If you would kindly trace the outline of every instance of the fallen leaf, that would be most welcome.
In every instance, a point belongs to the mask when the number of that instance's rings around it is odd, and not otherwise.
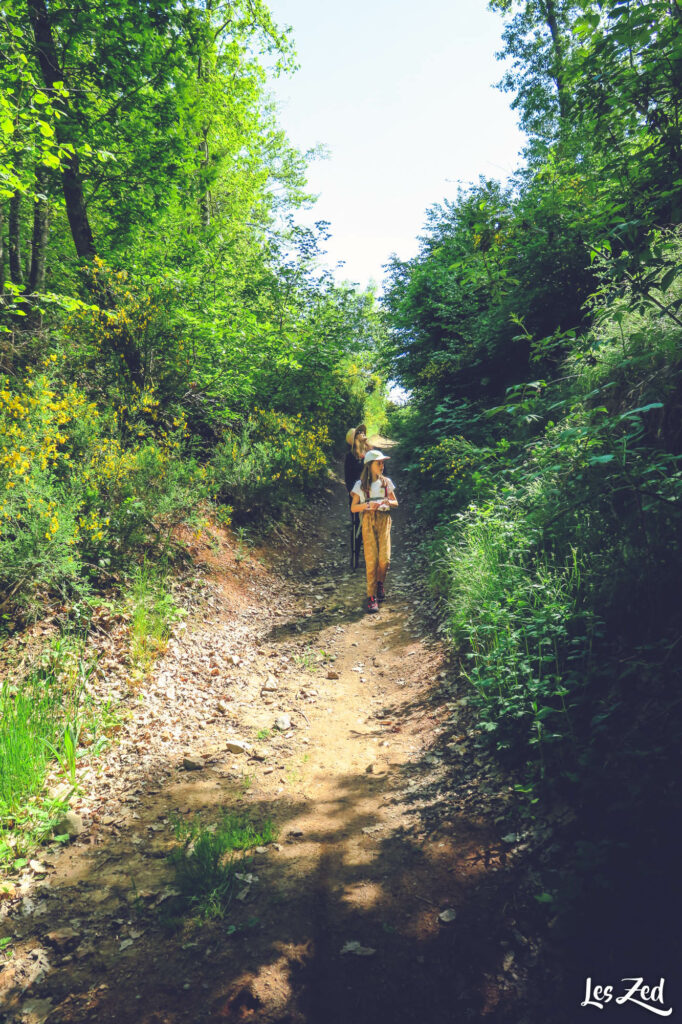
[[[361,943],[356,940],[353,940],[346,942],[340,951],[341,955],[349,953],[358,956],[371,956],[377,953],[375,949],[361,945]]]

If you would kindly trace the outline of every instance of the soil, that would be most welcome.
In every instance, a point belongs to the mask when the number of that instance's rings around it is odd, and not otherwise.
[[[394,557],[380,614],[364,612],[364,568],[348,568],[348,512],[343,484],[336,479],[293,528],[280,529],[266,548],[253,548],[221,529],[185,540],[202,575],[194,587],[184,586],[190,617],[175,627],[167,649],[143,685],[125,695],[130,714],[113,746],[81,777],[82,793],[71,803],[84,827],[65,849],[47,849],[0,905],[2,933],[14,941],[0,977],[0,994],[7,1021],[58,1024],[188,1024],[228,1020],[285,1024],[486,1021],[540,1022],[529,987],[547,914],[534,922],[532,881],[524,867],[524,837],[508,835],[514,807],[513,781],[480,754],[467,702],[467,689],[438,638],[423,589],[409,511],[404,501],[393,517]],[[177,846],[173,821],[199,814],[206,824],[235,809],[277,824],[278,839],[254,853],[245,885],[223,919],[171,925],[177,900],[168,853]],[[112,656],[108,680],[115,693],[125,686]],[[278,731],[274,720],[288,714],[292,726]]]

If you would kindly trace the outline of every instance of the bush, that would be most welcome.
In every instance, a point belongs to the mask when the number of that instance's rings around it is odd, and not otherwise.
[[[218,447],[210,463],[209,474],[216,494],[232,506],[236,517],[243,519],[250,515],[281,510],[286,503],[295,502],[318,481],[325,478],[331,444],[327,427],[306,422],[300,415],[290,416],[280,413],[256,409],[238,432],[227,436]]]
[[[603,771],[605,742],[616,743],[608,758],[611,766],[627,762],[617,743],[617,723],[630,700],[639,702],[643,691],[655,691],[657,700],[671,702],[670,670],[658,673],[649,667],[666,663],[678,632],[679,580],[682,569],[682,466],[680,328],[673,318],[628,296],[594,306],[594,328],[577,338],[557,380],[510,387],[501,407],[472,414],[470,432],[445,436],[412,457],[411,474],[441,523],[435,533],[432,584],[446,603],[446,630],[461,654],[485,735],[520,764],[533,763],[534,779],[586,778],[586,766]],[[462,403],[443,404],[436,431],[450,427],[463,411]],[[481,422],[486,417],[499,433],[496,443],[481,443]],[[638,743],[652,752],[657,739],[638,737]],[[678,742],[671,720],[666,750]],[[512,440],[498,437],[504,429]]]
[[[456,536],[442,545],[439,571],[441,588],[445,582],[449,633],[462,650],[464,670],[475,690],[474,701],[480,712],[480,725],[500,750],[526,751],[534,771],[544,778],[550,753],[555,766],[573,764],[573,756],[566,748],[573,739],[571,711],[590,671],[594,636],[600,625],[595,615],[584,607],[581,571],[576,552],[564,566],[553,563],[538,546],[539,533],[522,509],[510,510],[493,503],[485,506],[472,506],[458,519]]]
[[[177,418],[171,432],[159,425],[156,437],[144,417],[154,416],[155,400],[150,393],[139,393],[136,405],[101,411],[77,385],[53,379],[50,370],[58,358],[50,356],[39,373],[28,371],[21,381],[0,378],[0,488],[5,496],[0,499],[0,586],[8,595],[4,603],[37,601],[54,592],[64,595],[87,590],[87,576],[122,560],[131,550],[158,541],[164,521],[169,528],[206,492],[206,471],[179,456],[184,424]]]

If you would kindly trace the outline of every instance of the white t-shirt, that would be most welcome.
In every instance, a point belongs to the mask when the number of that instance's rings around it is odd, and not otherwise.
[[[386,491],[383,485],[380,478],[373,481],[370,485],[370,500],[378,500],[383,499],[390,495],[394,490],[393,482],[388,477],[384,477],[386,484]],[[352,489],[350,494],[357,493],[363,503],[368,499],[362,489],[360,480],[357,480]]]

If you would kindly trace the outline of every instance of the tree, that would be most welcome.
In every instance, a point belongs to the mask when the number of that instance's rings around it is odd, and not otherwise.
[[[512,60],[512,67],[504,76],[500,85],[503,90],[516,93],[512,106],[520,111],[522,126],[531,138],[533,146],[541,149],[558,136],[563,122],[567,120],[571,107],[570,89],[567,78],[567,65],[573,45],[571,23],[580,7],[574,0],[490,0],[488,7],[509,17],[503,33],[504,47],[498,56]]]

